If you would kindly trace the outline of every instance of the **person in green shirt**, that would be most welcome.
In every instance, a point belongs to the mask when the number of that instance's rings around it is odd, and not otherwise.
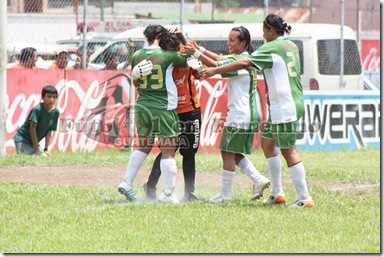
[[[43,102],[36,105],[31,109],[25,122],[17,131],[13,138],[15,145],[17,154],[38,155],[42,155],[43,153],[39,147],[39,142],[45,137],[45,145],[44,152],[48,152],[48,147],[51,137],[52,131],[56,131],[57,129],[59,114],[59,110],[55,106],[58,95],[57,89],[53,86],[48,85],[48,86],[43,87],[41,95],[42,96]]]
[[[163,183],[163,191],[159,197],[159,202],[180,203],[173,191],[175,186],[177,169],[176,162],[174,158],[178,135],[180,134],[179,121],[176,109],[178,102],[178,97],[177,88],[172,76],[172,70],[175,65],[186,65],[189,56],[176,51],[170,51],[161,49],[159,45],[163,33],[172,33],[160,25],[148,25],[144,31],[144,35],[147,39],[148,45],[134,53],[131,64],[133,83],[137,87],[138,95],[135,108],[135,119],[137,132],[139,140],[139,147],[131,154],[123,181],[119,185],[118,192],[124,195],[128,201],[135,201],[139,200],[133,186],[133,181],[137,175],[144,161],[152,149],[154,142],[154,137],[157,136],[162,155],[160,165]]]
[[[222,66],[206,69],[199,72],[202,78],[206,78],[216,74],[220,74],[250,67],[253,67],[263,72],[264,77],[268,93],[268,102],[269,118],[265,125],[262,134],[261,145],[266,158],[271,182],[272,190],[271,197],[263,202],[267,205],[271,205],[282,204],[286,202],[286,197],[283,190],[281,175],[281,161],[276,147],[280,148],[280,150],[287,164],[291,179],[296,190],[298,197],[290,207],[295,208],[310,208],[316,206],[309,193],[306,182],[304,166],[296,150],[296,130],[297,122],[304,113],[303,96],[303,89],[301,83],[300,73],[301,69],[300,64],[299,50],[295,43],[283,36],[290,33],[292,28],[279,15],[269,14],[265,19],[263,23],[263,33],[266,43],[261,46],[247,58],[239,59]]]

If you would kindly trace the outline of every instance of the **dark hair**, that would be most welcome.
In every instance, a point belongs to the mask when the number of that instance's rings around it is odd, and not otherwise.
[[[34,58],[34,54],[36,51],[36,49],[32,47],[28,47],[21,50],[20,58],[20,61],[25,61],[31,58]]]
[[[292,28],[290,28],[292,27],[285,22],[284,22],[283,18],[277,15],[273,14],[269,14],[265,19],[263,23],[265,28],[268,28],[276,30],[277,34],[280,35],[284,35],[284,33],[289,34],[290,34]]]
[[[252,53],[254,50],[252,45],[251,44],[251,37],[249,32],[248,29],[242,26],[240,26],[232,28],[232,31],[236,31],[239,32],[239,36],[238,37],[240,41],[244,41],[246,42],[246,46],[245,49],[246,49],[248,53]]]
[[[165,32],[163,32],[161,38],[159,45],[162,49],[167,50],[169,49],[167,48],[178,49],[179,49],[180,44],[180,40],[178,35],[174,33],[170,33],[167,31]]]
[[[162,34],[163,33],[167,31],[163,26],[159,25],[148,25],[145,29],[143,33],[146,38],[148,42],[148,43],[152,43],[156,40],[154,39],[160,39]]]
[[[51,85],[46,85],[48,86],[44,86],[42,90],[42,93],[41,94],[44,99],[45,94],[49,93],[51,94],[55,94],[57,98],[58,94],[58,92],[56,88],[55,87]]]

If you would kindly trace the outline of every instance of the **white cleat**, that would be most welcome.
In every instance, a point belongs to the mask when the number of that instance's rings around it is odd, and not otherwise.
[[[158,198],[159,202],[167,203],[178,204],[179,204],[179,201],[176,195],[173,193],[169,195],[167,195],[163,192],[162,191]]]
[[[253,193],[250,199],[251,201],[259,199],[263,196],[263,191],[269,187],[270,183],[270,181],[268,180],[266,181],[258,184],[254,184],[253,187]]]
[[[226,201],[231,201],[232,199],[232,197],[229,197],[223,196],[221,192],[217,194],[211,198],[210,197],[210,202],[213,203],[220,203]]]

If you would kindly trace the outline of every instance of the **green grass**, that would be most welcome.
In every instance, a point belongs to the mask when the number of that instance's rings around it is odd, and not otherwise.
[[[298,151],[306,167],[308,181],[318,182],[319,186],[311,188],[311,193],[316,202],[316,208],[305,210],[290,210],[286,206],[266,207],[260,201],[252,203],[248,202],[249,188],[234,188],[234,202],[215,205],[206,202],[182,204],[177,206],[146,203],[136,204],[125,202],[121,196],[116,193],[116,187],[47,186],[24,183],[0,183],[0,223],[0,252],[7,253],[377,253],[381,252],[380,243],[380,203],[379,190],[363,190],[350,194],[325,189],[320,183],[332,183],[345,182],[357,184],[376,184],[380,182],[380,153],[378,149],[362,149],[337,152]],[[125,152],[105,151],[107,152],[54,154],[51,158],[25,157],[11,154],[0,160],[0,167],[47,165],[60,165],[64,164],[113,166],[126,164],[129,154]],[[197,159],[197,171],[220,172],[221,163],[219,154],[207,154],[199,153]],[[218,188],[197,185],[197,190],[201,199],[207,199],[217,192]],[[260,150],[249,156],[261,171],[265,171],[267,166]],[[288,199],[293,199],[296,194],[292,187],[285,190]],[[150,155],[144,164],[149,166],[156,155]],[[285,166],[283,180],[290,180]],[[181,160],[177,154],[177,163],[180,168]]]

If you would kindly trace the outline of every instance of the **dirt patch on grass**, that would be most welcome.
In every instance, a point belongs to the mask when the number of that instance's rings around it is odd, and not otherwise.
[[[34,167],[30,166],[22,167],[0,167],[0,181],[5,182],[16,182],[33,183],[49,185],[69,185],[92,186],[117,186],[121,181],[125,173],[125,166],[108,167],[98,166],[64,165],[56,165],[52,166],[49,165],[45,166],[38,166]],[[310,182],[308,184],[309,188],[320,187],[332,191],[339,192],[344,194],[355,195],[366,193],[372,194],[380,196],[380,184],[359,184],[335,182],[331,183],[319,182]],[[196,175],[196,186],[205,186],[220,187],[221,183],[221,178],[219,173],[215,173],[198,171]],[[234,187],[247,187],[251,188],[252,184],[246,175],[237,173],[234,180]],[[151,169],[143,166],[135,180],[134,185],[140,187],[146,182]],[[177,185],[183,188],[183,178],[182,171],[179,170],[177,176]],[[291,181],[283,181],[283,188],[293,187]]]

